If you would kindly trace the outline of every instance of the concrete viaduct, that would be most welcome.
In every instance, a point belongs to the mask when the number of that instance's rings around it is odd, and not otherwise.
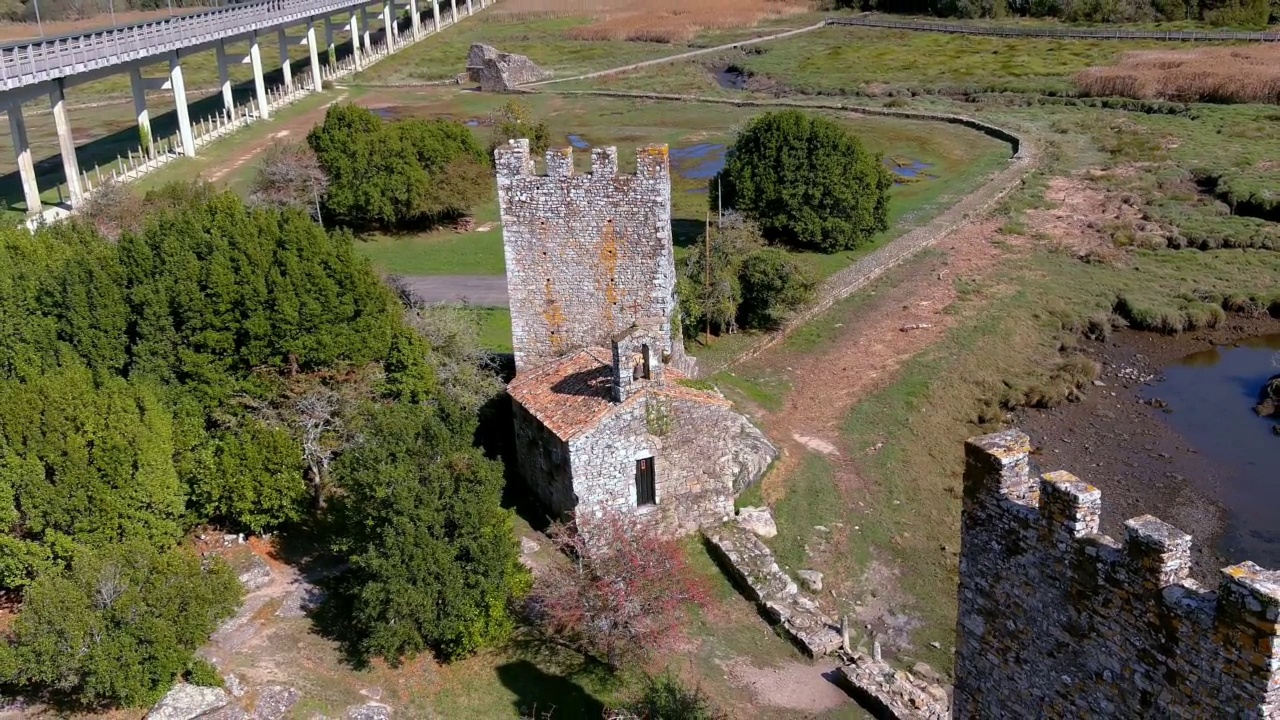
[[[182,59],[201,52],[216,51],[222,98],[228,112],[234,111],[229,68],[234,62],[251,64],[254,84],[253,108],[257,118],[269,118],[270,104],[264,74],[261,44],[274,34],[278,43],[285,86],[292,91],[293,76],[287,48],[293,42],[309,47],[309,71],[300,81],[313,89],[321,89],[323,74],[319,56],[321,31],[331,62],[336,56],[334,33],[350,31],[351,53],[357,70],[372,51],[369,7],[374,5],[385,33],[386,51],[394,51],[401,10],[407,7],[410,37],[414,40],[457,21],[460,2],[465,16],[473,12],[472,2],[483,10],[487,0],[267,0],[237,4],[162,20],[0,47],[0,104],[6,111],[28,213],[38,214],[43,208],[21,103],[48,96],[73,210],[86,199],[64,96],[68,87],[119,73],[129,73],[140,139],[145,152],[155,154],[145,92],[158,89],[171,90],[175,102],[180,153],[194,157],[196,150],[183,75]],[[168,63],[167,78],[143,78],[141,68],[158,63]],[[226,44],[248,40],[250,53],[244,58],[228,56]],[[334,22],[335,15],[349,19],[340,26]]]

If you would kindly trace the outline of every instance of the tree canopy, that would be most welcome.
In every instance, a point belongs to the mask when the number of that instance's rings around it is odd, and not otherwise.
[[[451,120],[410,118],[389,123],[368,109],[348,103],[334,105],[327,111],[324,121],[309,133],[307,140],[329,180],[323,203],[326,213],[353,226],[392,228],[410,223],[431,223],[463,215],[491,193],[491,185],[486,154],[467,127]]]
[[[859,139],[840,124],[826,118],[793,110],[764,113],[748,122],[727,153],[725,168],[709,183],[711,207],[715,208],[720,200],[757,223],[767,238],[799,248],[830,252],[856,248],[888,228],[888,192],[894,180],[879,155],[866,150]]]
[[[527,583],[517,557],[509,516],[500,508],[501,467],[472,446],[479,408],[497,388],[460,330],[418,308],[411,324],[395,295],[355,253],[349,232],[326,232],[302,209],[268,203],[252,208],[233,195],[195,184],[166,187],[140,201],[121,190],[122,207],[146,207],[138,216],[106,207],[98,220],[72,220],[36,231],[0,228],[0,590],[22,593],[21,609],[8,637],[0,639],[0,685],[82,707],[150,704],[181,674],[208,679],[212,669],[193,660],[193,651],[236,606],[240,586],[224,565],[202,561],[184,549],[183,536],[202,523],[252,533],[309,524],[352,558],[336,599],[353,599],[353,640],[367,654],[396,659],[428,648],[450,658],[500,638],[510,629],[509,603]],[[447,138],[454,130],[430,126],[403,131]]]

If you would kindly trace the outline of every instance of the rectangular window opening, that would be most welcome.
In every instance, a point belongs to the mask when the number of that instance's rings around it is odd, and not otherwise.
[[[654,459],[650,457],[636,460],[636,489],[637,507],[656,505],[656,491],[654,465]]]

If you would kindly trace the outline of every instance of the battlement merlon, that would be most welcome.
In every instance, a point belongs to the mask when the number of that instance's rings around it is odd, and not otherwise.
[[[1126,537],[1121,545],[1098,531],[1101,508],[1101,491],[1065,472],[1051,472],[1034,479],[1029,468],[1030,438],[1019,430],[1013,429],[969,439],[966,443],[965,495],[967,516],[970,508],[999,512],[1011,502],[1024,507],[1017,511],[1018,517],[1034,517],[1042,530],[1052,534],[1060,530],[1072,537],[1095,546],[1117,547],[1119,552],[1112,556],[1128,568],[1124,575],[1138,580],[1149,597],[1157,597],[1167,588],[1194,585],[1190,578],[1192,536],[1148,514],[1125,521]],[[1265,649],[1273,671],[1280,679],[1280,571],[1263,569],[1250,561],[1223,569],[1215,611],[1219,620],[1256,638],[1271,638]],[[982,517],[966,517],[963,522],[982,522]],[[1098,562],[1107,562],[1100,554]]]
[[[512,139],[506,145],[495,148],[494,155],[497,179],[500,184],[522,177],[538,177],[528,139]],[[670,172],[668,146],[663,143],[639,147],[636,151],[636,177],[646,180],[669,181]],[[546,153],[546,177],[574,177],[574,150],[570,147],[548,149]],[[592,148],[591,157],[591,177],[603,179],[618,176],[617,147]]]

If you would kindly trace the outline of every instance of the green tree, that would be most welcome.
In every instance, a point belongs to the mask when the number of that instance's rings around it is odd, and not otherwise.
[[[866,150],[859,139],[837,122],[792,109],[758,115],[742,130],[727,154],[726,166],[709,185],[713,209],[722,198],[725,206],[735,208],[757,223],[768,238],[800,248],[832,252],[858,247],[888,228],[888,192],[894,180],[879,155]]]
[[[531,109],[527,104],[516,100],[510,100],[490,114],[489,120],[492,127],[488,154],[491,158],[495,149],[513,139],[529,139],[531,152],[535,157],[545,152],[550,147],[550,133],[546,122],[535,120]]]
[[[303,475],[304,463],[299,445],[285,429],[268,427],[251,419],[234,432],[221,432],[194,453],[185,469],[191,492],[191,503],[198,517],[220,521],[231,526],[259,533],[302,518],[311,494]]]
[[[801,306],[811,298],[815,284],[791,256],[780,248],[763,248],[746,257],[739,272],[739,280],[742,286],[743,301],[739,310],[744,327],[761,329],[774,327],[790,312]]]
[[[233,572],[221,561],[206,563],[192,553],[178,549],[161,551],[146,543],[131,542],[97,549],[79,548],[68,570],[43,575],[28,587],[8,644],[0,644],[0,668],[5,680],[33,692],[53,691],[87,708],[105,705],[144,706],[156,701],[191,664],[195,649],[205,642],[221,620],[231,615],[243,592]]]
[[[354,226],[392,227],[413,222],[435,222],[463,214],[490,194],[490,184],[483,150],[467,127],[453,121],[410,119],[388,124],[371,111],[351,104],[338,104],[328,109],[324,121],[309,133],[308,141],[330,181],[324,198],[326,212]]]
[[[342,491],[334,502],[335,550],[351,558],[351,569],[337,580],[323,610],[330,626],[345,640],[352,655],[361,660],[378,655],[394,663],[429,649],[445,659],[459,657],[505,638],[513,628],[511,602],[528,590],[529,577],[519,562],[510,512],[500,507],[503,478],[501,466],[470,445],[470,427],[463,423],[450,423],[424,405],[371,406],[363,442],[340,456],[332,473]]]
[[[152,388],[109,376],[95,383],[88,369],[67,368],[25,383],[14,381],[0,382],[0,485],[11,490],[19,517],[8,525],[22,529],[18,539],[39,542],[57,556],[66,556],[72,543],[99,547],[133,539],[158,547],[170,546],[181,534],[180,520],[186,500],[173,463],[172,417]]]

